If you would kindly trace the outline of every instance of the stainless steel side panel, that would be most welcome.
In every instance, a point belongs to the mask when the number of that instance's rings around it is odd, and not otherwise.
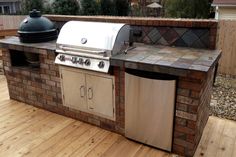
[[[157,80],[139,77],[126,73],[125,76],[125,136],[127,137],[146,144],[169,151],[171,151],[172,147],[173,121],[174,111],[176,80]]]

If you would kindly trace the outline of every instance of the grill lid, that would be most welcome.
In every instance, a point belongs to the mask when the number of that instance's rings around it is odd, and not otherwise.
[[[35,10],[30,11],[30,15],[21,22],[18,32],[19,36],[21,42],[30,43],[45,42],[47,41],[54,40],[57,38],[58,32],[54,25],[50,20],[45,17],[42,17],[40,11],[38,11],[34,9]]]
[[[59,34],[57,41],[57,52],[74,51],[83,51],[87,53],[97,53],[97,54],[101,53],[105,51],[110,51],[114,54],[119,52],[122,48],[124,45],[124,43],[129,41],[129,32],[130,30],[128,25],[124,24],[110,23],[92,22],[72,21],[68,21],[62,28]]]

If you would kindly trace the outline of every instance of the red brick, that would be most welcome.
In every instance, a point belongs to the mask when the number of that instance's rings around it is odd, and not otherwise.
[[[185,147],[187,147],[189,149],[193,149],[194,148],[194,144],[185,140],[177,139],[175,138],[173,142],[175,143],[173,144],[179,145]]]
[[[43,79],[50,80],[50,76],[45,74],[41,74],[41,78]]]
[[[187,141],[193,143],[195,142],[195,136],[193,135],[187,135]]]
[[[183,96],[179,96],[178,94],[177,98],[177,102],[184,104],[192,104],[193,100],[194,99],[187,97]]]
[[[44,95],[43,98],[49,101],[52,101],[53,99],[53,97],[48,95]]]
[[[42,88],[42,84],[41,83],[33,82],[31,83],[32,87],[41,88]]]
[[[178,95],[187,96],[189,96],[190,92],[190,90],[186,89],[177,88],[179,89],[177,91]]]
[[[47,90],[51,90],[51,86],[43,84],[42,83],[42,88]]]
[[[197,119],[197,115],[195,114],[187,113],[189,112],[179,111],[177,109],[176,113],[176,117],[179,117],[185,119],[196,121]]]
[[[200,96],[200,92],[192,91],[191,92],[190,97],[195,98],[199,98]]]
[[[186,104],[178,103],[176,103],[176,109],[179,110],[183,111],[187,111],[188,107]]]
[[[185,148],[182,146],[175,144],[173,144],[173,151],[174,153],[178,153],[180,155],[184,156],[185,154]]]
[[[194,105],[196,106],[188,106],[188,112],[191,113],[196,114],[198,110],[198,106]]]
[[[95,118],[88,117],[88,122],[94,125],[99,126],[100,126],[100,121],[97,119],[93,119]]]
[[[47,64],[53,65],[54,64],[54,60],[46,59],[43,61]]]
[[[206,73],[202,72],[195,71],[191,71],[188,76],[191,78],[198,79],[202,79],[200,80],[206,79]]]
[[[202,89],[202,85],[198,83],[188,82],[190,81],[184,81],[180,80],[179,82],[179,86],[180,88],[189,89],[195,91],[200,91]]]
[[[175,130],[180,132],[188,134],[193,135],[195,134],[195,130],[191,129],[190,128],[177,125],[175,126]]]
[[[43,55],[47,55],[47,50],[41,49],[40,48],[39,53]]]
[[[186,140],[187,135],[184,133],[176,131],[174,131],[174,138],[176,138]]]
[[[195,130],[197,125],[196,126],[196,122],[194,121],[188,120],[187,123],[187,127]]]
[[[45,70],[45,73],[52,76],[57,76],[57,72],[55,71],[49,70]]]
[[[56,86],[56,82],[54,81],[46,80],[46,84],[52,86]]]
[[[59,77],[51,76],[50,75],[51,80],[56,82],[60,82],[60,78]]]
[[[49,65],[47,64],[41,63],[40,66],[40,68],[47,69],[49,69]]]
[[[182,118],[176,117],[175,119],[175,123],[178,125],[185,126],[187,125],[187,120]]]
[[[47,101],[47,105],[53,106],[57,106],[57,104],[55,102],[51,101]]]

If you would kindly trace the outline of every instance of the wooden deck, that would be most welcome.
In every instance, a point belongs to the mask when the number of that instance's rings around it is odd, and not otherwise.
[[[170,154],[129,140],[124,137],[88,124],[65,117],[40,109],[18,102],[9,99],[6,81],[4,77],[0,75],[0,157],[7,157],[27,156],[34,157],[38,156],[47,157],[60,157],[72,156],[79,157],[83,156],[92,157],[98,156],[113,157],[171,157],[177,155]],[[201,156],[212,157],[236,157],[236,122],[217,118],[215,117],[210,117],[197,151],[195,155],[197,157]]]

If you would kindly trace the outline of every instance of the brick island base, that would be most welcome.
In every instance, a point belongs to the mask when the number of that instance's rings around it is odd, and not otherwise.
[[[117,67],[113,67],[113,73],[115,77],[116,122],[86,113],[70,109],[62,105],[62,100],[61,89],[58,66],[54,64],[55,55],[54,51],[50,50],[28,48],[26,51],[39,54],[40,62],[40,67],[36,69],[28,67],[22,67],[12,66],[11,57],[11,51],[16,51],[18,47],[10,48],[11,47],[3,49],[3,63],[9,90],[10,98],[16,100],[41,108],[63,115],[83,121],[120,134],[124,135],[124,127],[125,115],[124,109],[125,91],[124,85],[125,81],[124,76],[124,68]],[[207,122],[209,113],[209,107],[211,96],[213,77],[214,70],[213,68],[207,73],[194,71],[190,71],[186,77],[179,76],[177,82],[177,94],[176,98],[175,109],[172,152],[184,156],[193,156],[199,142],[205,126]]]

